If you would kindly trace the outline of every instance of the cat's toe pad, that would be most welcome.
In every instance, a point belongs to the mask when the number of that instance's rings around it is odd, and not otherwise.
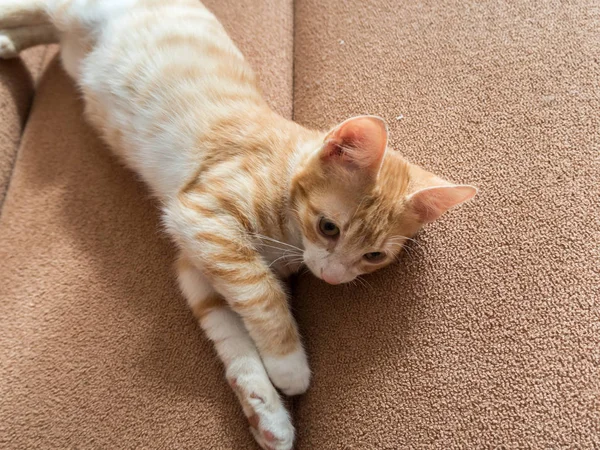
[[[251,374],[243,374],[233,377],[228,377],[229,383],[240,399],[252,433],[255,439],[263,450],[289,450],[293,448],[294,434],[294,429],[287,411],[281,402],[279,396],[269,381],[255,377]]]
[[[248,419],[250,424],[250,429],[257,443],[265,450],[288,450],[292,449],[294,436],[294,430],[288,418],[286,423],[274,423],[265,416],[261,416],[257,414]]]

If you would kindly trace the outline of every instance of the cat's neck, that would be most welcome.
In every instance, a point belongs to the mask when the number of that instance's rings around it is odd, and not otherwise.
[[[302,234],[296,211],[291,203],[291,193],[293,178],[309,158],[320,147],[325,133],[307,128],[290,120],[284,118],[273,112],[273,118],[269,125],[272,135],[267,144],[271,147],[266,150],[279,160],[278,164],[285,167],[285,180],[278,194],[280,198],[275,201],[273,205],[280,205],[278,213],[284,220],[283,234],[281,237],[284,243],[303,249]]]

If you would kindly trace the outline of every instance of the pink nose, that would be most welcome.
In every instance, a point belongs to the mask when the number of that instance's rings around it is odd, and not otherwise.
[[[334,276],[330,274],[326,273],[322,270],[321,273],[321,278],[326,282],[329,284],[333,285],[337,285],[340,284],[340,280]]]

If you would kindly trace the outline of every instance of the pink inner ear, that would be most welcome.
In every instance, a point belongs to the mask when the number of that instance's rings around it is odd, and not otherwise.
[[[477,191],[475,187],[467,185],[452,185],[448,186],[442,186],[426,188],[419,190],[408,197],[414,210],[423,222],[431,222],[437,219],[448,210],[474,197]]]
[[[325,144],[323,156],[326,159],[336,160],[348,163],[358,168],[372,168],[379,169],[382,160],[387,146],[387,131],[386,126],[383,120],[374,116],[361,116],[347,120],[331,131],[325,139]]]

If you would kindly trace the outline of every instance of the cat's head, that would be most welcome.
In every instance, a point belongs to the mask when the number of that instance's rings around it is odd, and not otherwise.
[[[405,242],[415,234],[424,224],[435,220],[448,210],[472,198],[478,192],[473,186],[452,184],[406,161],[396,152],[387,148],[387,127],[382,119],[372,116],[360,116],[343,122],[324,136],[322,141],[296,174],[292,183],[292,203],[303,237],[305,265],[318,277],[332,284],[346,283],[365,273],[369,273],[386,266],[395,260]]]

